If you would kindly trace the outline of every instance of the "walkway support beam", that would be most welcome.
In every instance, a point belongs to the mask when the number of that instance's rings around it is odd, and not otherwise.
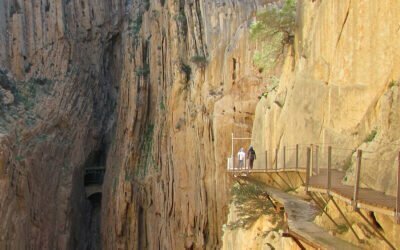
[[[286,167],[286,146],[284,146],[283,149],[283,168],[285,171]]]
[[[317,145],[315,145],[315,174],[318,175],[319,173],[318,157],[319,146]]]
[[[278,148],[276,148],[275,153],[275,169],[278,170]]]
[[[331,188],[331,161],[332,147],[330,146],[328,146],[328,161],[327,176],[328,180],[327,178],[327,190],[328,194],[330,194]]]
[[[232,167],[234,170],[235,168],[234,153],[234,134],[232,133],[231,148],[232,151],[231,151]]]
[[[397,181],[397,189],[396,206],[396,220],[397,224],[400,224],[400,152],[399,150],[398,159],[398,164]]]
[[[265,169],[268,170],[268,152],[266,149],[265,154],[265,161],[266,161],[265,165]]]
[[[359,242],[363,242],[362,241],[353,228],[352,225],[344,214],[341,210],[337,203],[336,202],[332,196],[331,200],[336,208],[339,212],[352,232],[355,236]]]
[[[357,203],[359,191],[360,178],[361,162],[362,154],[362,150],[357,150],[357,157],[356,172],[356,176],[354,188],[353,201],[353,209],[355,210],[359,209],[357,207]]]
[[[305,191],[308,192],[309,183],[310,179],[310,159],[311,151],[310,147],[307,147],[307,157],[306,172]]]
[[[329,214],[325,209],[323,205],[321,205],[317,199],[317,198],[312,195],[312,192],[310,192],[309,195],[310,197],[314,202],[320,209],[331,221],[338,229],[339,227],[339,226],[335,221]]]
[[[299,167],[299,144],[296,144],[296,169],[300,168]]]
[[[379,230],[379,229],[375,228],[377,227],[373,225],[370,221],[370,220],[365,217],[365,215],[363,215],[361,211],[357,211],[360,216],[365,220],[363,221],[366,221],[369,226],[373,229],[375,233],[379,235],[381,239],[385,241],[390,247],[390,248],[394,250],[396,249],[389,241]]]
[[[311,166],[310,166],[311,168],[309,174],[311,178],[313,175],[314,158],[314,146],[312,143],[310,146],[311,149],[310,158],[311,156],[310,161]]]

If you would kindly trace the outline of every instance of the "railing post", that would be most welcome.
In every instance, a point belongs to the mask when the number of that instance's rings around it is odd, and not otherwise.
[[[357,153],[357,157],[356,172],[356,176],[354,189],[353,202],[353,209],[356,210],[357,210],[357,204],[359,188],[360,178],[361,159],[362,157],[362,150],[358,150]]]
[[[308,192],[308,189],[310,177],[310,161],[311,151],[310,147],[307,147],[307,151],[306,151],[307,156],[306,160],[307,158],[306,167],[306,172],[305,187],[305,191]]]
[[[316,175],[319,175],[319,170],[318,159],[318,155],[319,147],[317,144],[315,147],[315,161]]]
[[[275,153],[275,169],[278,170],[278,148],[276,148]]]
[[[399,150],[398,159],[398,165],[397,182],[397,191],[396,208],[396,220],[397,224],[400,224],[400,152]]]
[[[310,163],[311,169],[309,173],[310,176],[314,175],[313,174],[314,158],[314,147],[312,143],[310,146]]]
[[[331,186],[331,159],[332,147],[330,146],[328,146],[328,156],[327,177],[328,178],[327,183],[327,189],[328,195],[330,194]]]
[[[296,144],[296,160],[295,158],[296,162],[296,171],[298,169],[299,165],[299,157],[298,159],[299,154],[298,156],[299,150],[299,146],[300,145]]]
[[[235,168],[234,153],[234,135],[232,132],[231,148],[232,164],[233,171]]]
[[[266,149],[265,154],[265,161],[266,159],[265,169],[268,170],[268,152]]]
[[[286,169],[286,146],[284,146],[283,149],[283,169]]]

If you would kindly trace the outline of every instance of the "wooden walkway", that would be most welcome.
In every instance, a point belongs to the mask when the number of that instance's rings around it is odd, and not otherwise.
[[[354,186],[345,185],[342,183],[345,173],[338,170],[331,170],[331,188],[328,190],[328,178],[327,169],[320,169],[318,175],[314,175],[309,178],[308,191],[328,194],[341,200],[350,205],[354,205],[353,197],[354,195]],[[395,196],[390,196],[378,191],[367,188],[358,188],[358,196],[356,204],[356,208],[362,208],[374,212],[376,212],[391,216],[396,216],[396,206],[397,200]],[[305,168],[279,168],[277,169],[229,169],[228,172],[237,175],[250,175],[253,173],[267,173],[265,174],[273,173],[294,172],[305,173],[307,172]]]
[[[268,175],[273,179],[271,174],[275,173],[278,175],[283,172],[290,173],[288,172],[303,173],[304,179],[303,184],[308,195],[317,203],[312,193],[321,193],[339,199],[352,206],[356,212],[361,208],[373,212],[375,212],[395,217],[395,223],[400,224],[400,151],[395,159],[385,159],[377,152],[364,151],[342,147],[337,145],[319,144],[298,144],[290,146],[284,145],[269,151],[260,152],[260,156],[264,156],[262,160],[264,169],[246,169],[247,165],[246,160],[240,164],[234,153],[234,140],[251,139],[249,138],[234,138],[232,134],[232,149],[231,156],[227,161],[227,171],[235,176],[247,176],[253,173],[264,173]],[[391,196],[379,191],[368,188],[360,188],[361,175],[364,161],[369,161],[384,162],[389,169],[396,163],[398,165],[397,174],[397,189],[396,196]],[[355,180],[352,186],[343,184],[343,180],[346,172],[338,170],[349,165],[349,161],[353,168],[355,176]],[[380,232],[375,230],[388,245],[393,249],[395,248]],[[290,177],[286,175],[287,182],[281,177],[285,184],[291,183]],[[360,240],[353,228],[352,230],[357,239]],[[283,196],[284,192],[280,191],[279,196]],[[338,210],[341,210],[335,202],[334,203]],[[238,170],[239,166],[245,167]],[[278,193],[279,189],[273,192]],[[325,214],[325,209],[321,208]],[[342,216],[346,216],[341,212]],[[347,224],[349,223],[345,217]]]
[[[327,169],[320,169],[319,174],[310,177],[309,185],[308,190],[310,191],[324,193],[329,194],[340,199],[344,201],[350,205],[354,204],[353,198],[354,194],[354,186],[349,186],[342,183],[345,173],[337,170],[331,170],[331,187],[328,191],[328,173]],[[356,204],[357,208],[363,208],[372,211],[381,213],[392,216],[396,216],[396,197],[387,195],[381,192],[366,188],[358,188],[358,196]]]

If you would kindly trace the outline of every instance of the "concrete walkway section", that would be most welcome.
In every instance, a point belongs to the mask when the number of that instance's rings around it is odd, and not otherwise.
[[[322,249],[335,249],[340,250],[355,249],[359,249],[359,248],[338,238],[333,236],[326,230],[316,225],[313,221],[318,212],[311,204],[295,196],[268,186],[267,191],[271,198],[277,201],[283,205],[288,219],[289,233],[301,240],[316,246]]]

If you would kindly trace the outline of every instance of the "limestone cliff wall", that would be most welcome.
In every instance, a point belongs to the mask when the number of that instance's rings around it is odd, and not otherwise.
[[[6,0],[0,2],[0,175],[0,249],[86,249],[90,236],[86,227],[90,219],[90,203],[85,197],[83,182],[84,168],[102,163],[99,157],[93,157],[107,151],[111,136],[118,84],[119,60],[122,54],[118,45],[120,41],[118,34],[126,7],[118,1],[56,1]]]
[[[255,106],[264,83],[262,77],[252,65],[252,54],[257,45],[249,41],[247,28],[257,9],[263,6],[267,1],[171,1],[165,2],[151,1],[148,9],[142,13],[141,28],[137,35],[129,38],[136,46],[124,49],[135,56],[125,58],[121,82],[115,143],[108,162],[108,169],[104,193],[105,205],[102,224],[103,239],[106,249],[200,249],[205,248],[212,249],[221,246],[222,225],[228,211],[230,180],[225,171],[227,158],[230,154],[230,138],[232,131],[245,137],[250,135]]]
[[[59,1],[7,0],[0,2],[0,97],[2,106],[0,120],[1,145],[0,156],[0,249],[85,249],[91,246],[88,226],[90,204],[84,197],[83,175],[85,167],[106,165],[106,175],[103,187],[102,222],[102,240],[104,249],[152,249],[215,248],[221,245],[221,230],[228,208],[228,190],[231,182],[225,172],[226,157],[230,155],[230,137],[232,132],[240,136],[250,136],[257,96],[266,83],[252,63],[252,54],[257,45],[249,41],[247,28],[257,9],[266,4],[268,0],[240,1],[211,1],[205,0],[177,1],[139,0]]]
[[[395,159],[399,148],[399,97],[398,82],[400,76],[399,59],[399,25],[396,17],[400,7],[399,1],[309,1],[303,0],[298,3],[298,26],[293,54],[288,54],[278,88],[268,93],[268,97],[261,100],[257,107],[253,137],[253,143],[261,152],[288,145],[318,143],[322,149],[327,143],[344,150],[336,154],[338,166],[344,167],[346,157],[350,157],[357,148],[365,150],[361,183],[393,195],[396,188],[397,163]],[[256,164],[257,168],[265,167],[265,157],[259,159]],[[347,182],[351,182],[353,178],[353,163],[348,172]],[[272,154],[269,154],[269,163],[274,161]],[[384,161],[377,161],[378,157]]]

